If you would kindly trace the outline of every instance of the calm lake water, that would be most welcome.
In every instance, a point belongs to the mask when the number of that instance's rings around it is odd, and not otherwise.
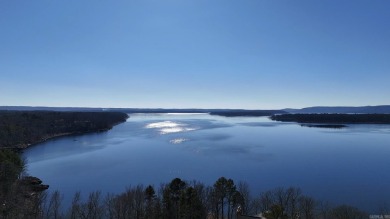
[[[48,141],[25,150],[24,154],[28,162],[28,174],[41,178],[52,190],[59,190],[65,194],[65,200],[70,200],[76,191],[88,192],[98,190],[104,192],[123,192],[129,185],[150,184],[157,186],[178,177],[187,180],[197,180],[211,185],[221,176],[232,178],[235,182],[245,181],[250,185],[253,196],[272,188],[293,186],[300,187],[304,194],[336,204],[344,203],[364,209],[370,212],[375,212],[386,203],[390,205],[390,125],[351,125],[343,129],[330,129],[302,127],[298,124],[275,122],[265,117],[252,117],[228,118],[203,114],[131,114],[127,122],[119,125],[107,132],[66,137]]]

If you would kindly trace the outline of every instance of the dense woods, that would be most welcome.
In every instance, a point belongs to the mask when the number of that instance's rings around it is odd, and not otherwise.
[[[128,118],[127,114],[118,112],[65,112],[43,111],[0,111],[0,148],[23,148],[31,144],[35,144],[50,138],[63,135],[84,133],[107,130],[113,127],[113,125],[123,122]]]
[[[275,115],[271,116],[272,121],[273,120],[285,122],[312,123],[319,123],[342,124],[390,124],[390,114],[284,114],[282,115]]]

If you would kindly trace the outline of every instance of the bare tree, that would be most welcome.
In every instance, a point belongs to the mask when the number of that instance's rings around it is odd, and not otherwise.
[[[226,185],[226,189],[227,207],[228,219],[231,219],[232,215],[233,206],[234,200],[234,196],[236,192],[236,187],[233,180],[232,179],[228,179]]]
[[[70,215],[71,219],[76,219],[80,217],[80,215],[79,217],[81,209],[80,204],[81,194],[78,190],[78,192],[76,192],[73,198],[71,207],[70,211]]]
[[[42,193],[38,193],[33,196],[32,197],[32,206],[31,213],[31,217],[36,219],[41,218],[44,216],[44,212],[45,204],[47,201],[47,192],[40,192]]]
[[[263,193],[262,192],[259,199],[259,203],[261,212],[264,212],[270,209],[277,201],[275,195],[272,191],[267,191]]]
[[[115,196],[112,194],[108,193],[105,198],[104,200],[105,212],[105,217],[111,219],[118,218],[120,217],[116,217],[115,212]]]
[[[251,202],[250,191],[248,183],[241,181],[238,184],[237,189],[238,191],[241,195],[243,199],[244,204],[241,207],[243,215],[244,214],[249,214],[249,212],[251,212],[252,203]]]
[[[288,214],[290,218],[299,218],[300,211],[299,211],[298,207],[298,203],[301,196],[301,191],[299,188],[291,187],[286,190],[286,196],[285,194],[286,199],[285,201],[287,202],[286,211]]]
[[[251,211],[248,213],[256,215],[260,214],[263,211],[261,207],[261,201],[259,197],[258,198],[254,198],[251,202],[251,208],[250,206]]]
[[[60,209],[63,196],[58,190],[55,190],[51,195],[49,202],[47,206],[46,213],[46,218],[48,218],[57,219],[62,218],[61,209]]]
[[[313,198],[306,196],[301,196],[299,200],[299,207],[302,213],[302,218],[305,219],[314,219],[314,211],[316,206],[316,202]]]
[[[330,219],[331,217],[331,210],[332,208],[329,202],[325,201],[321,201],[317,203],[318,209],[318,214],[317,218],[322,219]]]
[[[135,218],[138,219],[142,218],[144,214],[145,202],[145,197],[144,188],[142,185],[138,185],[134,190],[134,198],[135,214]]]
[[[102,218],[103,214],[103,207],[101,203],[101,193],[100,191],[91,192],[88,198],[87,203],[83,204],[81,210],[81,214],[82,218],[89,219],[97,219]]]

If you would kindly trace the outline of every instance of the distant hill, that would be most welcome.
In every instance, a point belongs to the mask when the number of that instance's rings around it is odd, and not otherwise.
[[[300,113],[298,114],[303,114],[324,113],[331,113],[346,114],[350,113],[361,114],[390,114],[390,105],[383,105],[379,106],[372,106],[350,107],[332,107],[324,106],[310,107],[299,109],[283,109],[284,111],[295,114]]]

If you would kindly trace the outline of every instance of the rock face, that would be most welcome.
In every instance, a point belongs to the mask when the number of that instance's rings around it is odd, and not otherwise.
[[[42,184],[42,180],[36,177],[28,176],[17,179],[12,182],[8,182],[9,185],[1,189],[0,198],[0,218],[42,218],[42,212],[41,205],[43,202],[45,195],[43,192],[50,186]],[[0,186],[5,183],[0,181]]]
[[[42,180],[39,179],[39,178],[31,176],[28,176],[21,179],[21,183],[26,187],[26,190],[30,190],[30,192],[41,192],[48,189],[49,187],[49,185],[42,184]]]

